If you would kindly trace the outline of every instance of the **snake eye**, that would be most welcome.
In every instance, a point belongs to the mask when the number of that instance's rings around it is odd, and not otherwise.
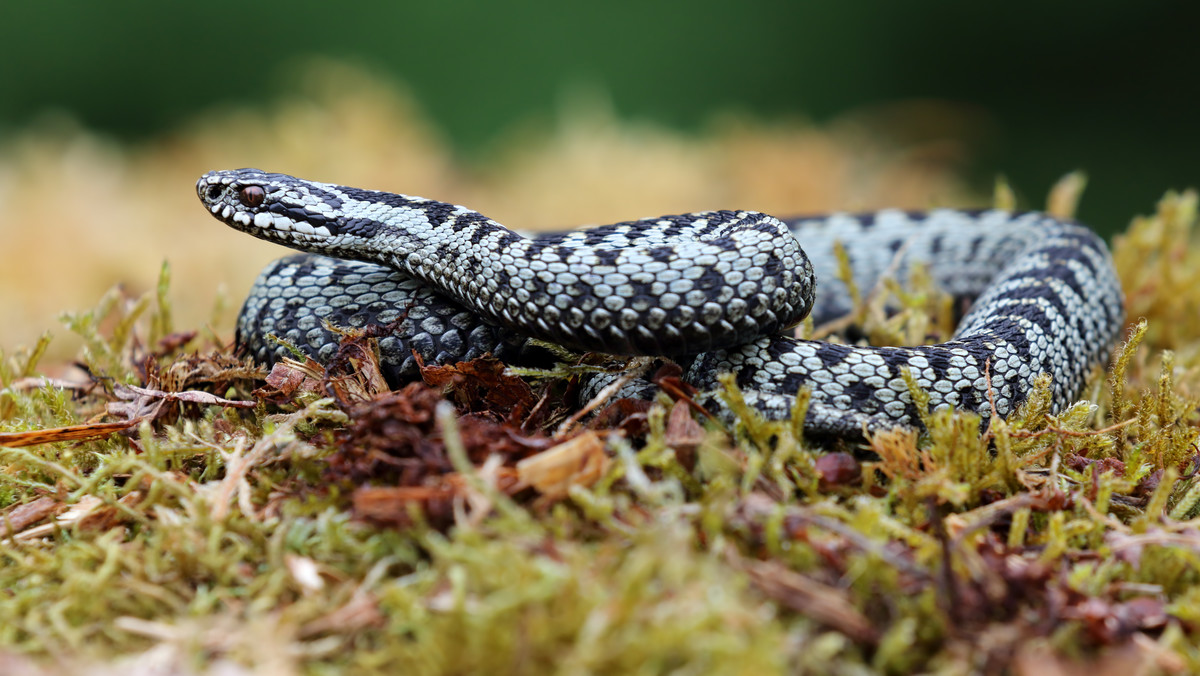
[[[265,192],[262,187],[251,185],[242,188],[239,192],[239,198],[242,204],[247,207],[254,208],[261,206],[265,198]]]

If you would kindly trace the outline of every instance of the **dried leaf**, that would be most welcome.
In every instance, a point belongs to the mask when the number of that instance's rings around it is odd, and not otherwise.
[[[252,393],[255,397],[278,403],[288,403],[303,393],[321,393],[325,372],[324,368],[314,361],[299,362],[286,358],[273,365],[272,369],[265,379],[265,386],[256,390]]]
[[[525,381],[518,377],[505,374],[505,364],[493,358],[486,357],[465,362],[459,362],[451,366],[426,366],[422,364],[420,368],[422,378],[427,385],[446,389],[451,394],[450,398],[462,408],[470,411],[493,410],[501,413],[510,420],[518,421],[537,404],[537,398]]]
[[[325,365],[326,383],[343,404],[368,399],[391,389],[383,376],[378,347],[377,338],[391,334],[391,327],[372,325],[360,330],[338,329],[342,333],[337,354]]]
[[[446,527],[453,523],[453,510],[452,503],[457,494],[457,488],[448,484],[430,486],[362,487],[353,492],[353,512],[356,519],[383,526],[398,527],[409,527],[413,525],[412,515],[417,512],[433,527]]]
[[[851,454],[843,452],[835,452],[818,456],[815,461],[815,467],[820,479],[820,486],[822,490],[827,490],[833,487],[851,485],[857,483],[861,478],[861,468],[859,463]]]
[[[665,435],[666,443],[680,452],[691,453],[706,439],[705,429],[692,417],[690,408],[686,402],[678,401],[673,405],[667,420]]]
[[[64,508],[64,504],[57,500],[44,496],[27,503],[15,505],[8,509],[3,515],[3,521],[6,537],[22,531],[29,526],[54,514]]]
[[[652,406],[652,402],[639,399],[622,398],[615,400],[595,415],[588,425],[589,428],[598,430],[619,429],[629,438],[640,438],[645,436],[649,430],[647,413]]]
[[[532,486],[548,500],[556,500],[565,497],[571,485],[591,485],[607,471],[610,461],[604,451],[604,443],[594,431],[587,431],[570,440],[557,445],[543,452],[524,459],[516,464],[517,474],[520,484]]]
[[[116,384],[113,392],[122,399],[133,399],[137,397],[159,398],[171,401],[178,401],[208,405],[217,405],[244,408],[253,408],[257,402],[244,400],[229,400],[206,392],[198,391],[169,392],[139,387],[137,386]]]
[[[113,385],[113,394],[120,400],[106,404],[106,410],[108,414],[125,419],[131,426],[143,420],[153,420],[165,415],[168,409],[165,404],[169,402],[181,402],[205,405],[216,405],[243,408],[252,408],[257,405],[255,401],[239,400],[230,400],[205,392],[193,390],[178,392],[172,392],[117,383]]]
[[[743,559],[735,559],[734,564],[746,572],[754,586],[765,595],[784,606],[845,634],[853,640],[867,644],[875,644],[880,638],[871,623],[847,598],[846,592],[819,582],[789,569],[775,561],[754,561]]]
[[[441,432],[434,423],[434,413],[441,396],[437,390],[421,383],[412,383],[398,391],[386,393],[350,407],[348,412],[352,422],[336,435],[339,451],[329,458],[329,477],[334,480],[347,479],[357,484],[369,480],[382,480],[405,486],[425,486],[428,478],[453,472],[453,468],[446,454]],[[479,466],[491,455],[499,455],[511,463],[550,447],[554,443],[542,434],[527,434],[514,425],[491,420],[482,414],[465,416],[458,420],[458,429],[470,460]]]

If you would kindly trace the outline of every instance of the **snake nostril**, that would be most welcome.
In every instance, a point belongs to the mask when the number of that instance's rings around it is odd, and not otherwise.
[[[222,186],[218,185],[213,185],[208,188],[206,192],[206,196],[209,201],[217,201],[221,196],[223,191]]]

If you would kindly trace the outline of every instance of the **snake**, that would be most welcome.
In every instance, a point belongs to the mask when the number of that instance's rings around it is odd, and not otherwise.
[[[450,364],[489,354],[518,362],[539,340],[579,351],[664,357],[680,364],[685,380],[703,393],[719,390],[718,375],[732,373],[747,402],[771,419],[789,418],[802,387],[811,392],[802,426],[806,434],[851,438],[894,427],[923,428],[923,415],[945,407],[1005,418],[1030,397],[1041,374],[1051,377],[1051,411],[1068,407],[1110,355],[1124,326],[1124,296],[1105,241],[1084,224],[1042,213],[987,209],[884,210],[857,214],[840,212],[782,220],[755,211],[711,211],[649,218],[559,233],[524,236],[468,208],[425,198],[325,183],[254,169],[211,171],[197,181],[197,194],[212,216],[235,229],[303,252],[272,262],[257,277],[238,317],[236,343],[257,361],[269,365],[290,353],[279,337],[319,361],[329,361],[339,348],[335,327],[387,326],[378,343],[383,374],[392,385],[418,377],[421,363]],[[877,346],[799,339],[791,329],[808,315],[818,324],[847,315],[855,307],[852,286],[868,290],[888,276],[903,278],[919,267],[966,309],[949,341],[931,345]],[[928,411],[918,411],[911,384],[927,393]],[[839,273],[839,249],[850,275]]]

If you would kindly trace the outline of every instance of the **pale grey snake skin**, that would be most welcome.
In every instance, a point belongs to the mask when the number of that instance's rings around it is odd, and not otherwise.
[[[426,363],[451,363],[489,353],[519,361],[530,336],[580,350],[668,356],[684,366],[686,379],[701,390],[715,390],[717,374],[732,371],[752,404],[773,418],[787,417],[802,385],[813,391],[804,427],[808,433],[854,437],[871,430],[921,424],[900,370],[907,369],[929,394],[931,408],[954,407],[1006,416],[1026,399],[1039,373],[1053,376],[1053,406],[1058,411],[1076,398],[1090,373],[1105,362],[1124,324],[1123,297],[1106,244],[1087,227],[1034,212],[936,210],[918,213],[890,210],[858,215],[835,214],[784,222],[756,212],[711,212],[654,218],[550,236],[523,237],[467,208],[419,198],[321,183],[250,169],[210,172],[196,183],[200,199],[216,218],[239,230],[307,252],[274,262],[260,274],[238,318],[238,342],[258,361],[270,364],[288,352],[267,337],[269,333],[285,339],[321,361],[336,353],[338,339],[324,326],[392,325],[379,344],[386,376],[393,384],[416,376],[415,350]],[[974,302],[949,342],[918,347],[857,347],[781,336],[810,311],[820,323],[850,311],[850,293],[836,278],[835,241],[845,246],[858,288],[869,289],[888,271],[904,279],[911,264],[922,262],[943,290]],[[818,296],[814,276],[823,278]]]

